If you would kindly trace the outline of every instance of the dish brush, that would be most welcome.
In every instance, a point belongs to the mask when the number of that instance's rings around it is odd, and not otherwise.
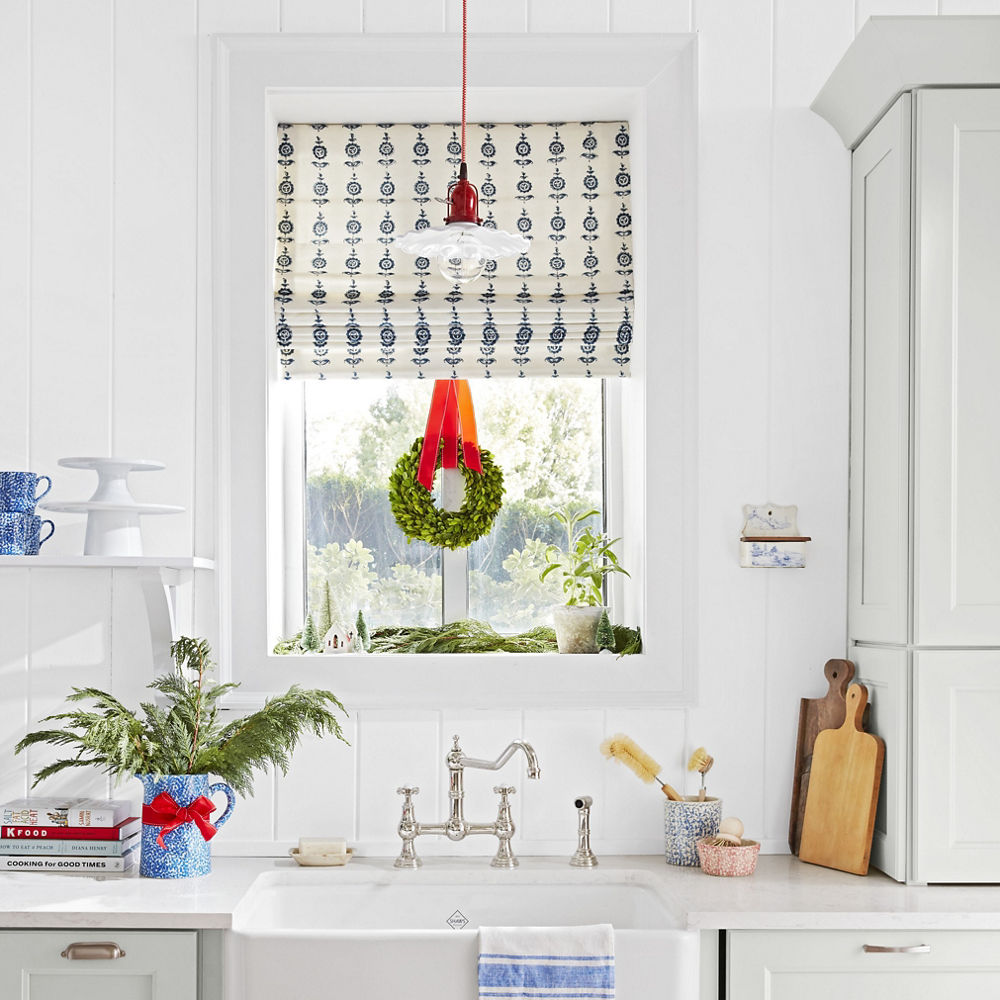
[[[735,817],[727,817],[721,821],[718,833],[707,841],[710,845],[718,847],[727,846],[743,846],[742,835],[744,831],[744,825],[741,820]]]
[[[629,737],[621,732],[604,740],[599,748],[607,759],[616,759],[632,770],[641,780],[647,783],[657,782],[668,799],[681,802],[681,797],[672,786],[662,781],[658,776],[661,766]]]
[[[701,786],[697,797],[699,801],[705,801],[707,792],[705,784],[705,776],[714,764],[714,758],[707,753],[704,747],[698,747],[692,754],[687,765],[688,771],[696,771],[700,773],[701,777]]]

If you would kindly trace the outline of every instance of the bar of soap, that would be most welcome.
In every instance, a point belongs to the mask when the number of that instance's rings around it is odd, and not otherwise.
[[[327,838],[299,838],[299,855],[326,854],[345,854],[347,850],[347,843],[345,839]]]

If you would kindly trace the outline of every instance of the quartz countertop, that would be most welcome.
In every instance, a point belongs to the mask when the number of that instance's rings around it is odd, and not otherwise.
[[[728,929],[909,929],[1000,930],[1000,886],[904,886],[873,870],[867,877],[859,877],[803,863],[790,856],[761,856],[755,874],[747,878],[708,877],[699,869],[667,866],[659,856],[602,857],[596,870],[572,870],[564,858],[524,858],[515,872],[499,872],[490,868],[487,857],[428,858],[419,873],[394,871],[391,858],[355,858],[349,866],[320,870],[334,883],[338,880],[433,878],[437,871],[443,876],[482,877],[484,881],[507,879],[527,884],[551,879],[617,881],[624,871],[640,871],[666,899],[683,927],[699,930]],[[231,926],[233,911],[260,873],[298,870],[289,859],[216,857],[211,875],[196,879],[160,880],[135,877],[83,877],[34,873],[0,873],[0,926],[7,928],[225,929]]]

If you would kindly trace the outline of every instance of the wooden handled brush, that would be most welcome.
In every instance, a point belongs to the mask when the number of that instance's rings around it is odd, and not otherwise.
[[[658,782],[664,794],[671,800],[678,801],[682,798],[673,787],[661,780],[658,776],[661,766],[627,735],[619,733],[607,738],[600,746],[601,753],[608,759],[615,759],[626,765],[643,781],[647,783]]]
[[[698,795],[698,801],[706,801],[706,795],[705,776],[714,763],[714,758],[706,752],[705,747],[699,747],[692,754],[688,763],[688,770],[700,772],[701,778],[701,784]]]

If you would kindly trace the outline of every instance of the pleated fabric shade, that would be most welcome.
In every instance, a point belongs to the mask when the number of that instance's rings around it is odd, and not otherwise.
[[[360,378],[627,377],[633,333],[632,216],[628,126],[626,122],[470,124],[467,154],[471,180],[478,185],[483,224],[521,233],[532,241],[525,254],[489,263],[485,273],[469,285],[451,285],[439,274],[435,262],[399,251],[393,239],[412,229],[441,225],[445,207],[439,201],[457,174],[461,149],[456,124],[284,124],[278,125],[275,280],[274,288],[277,358],[283,378]]]

